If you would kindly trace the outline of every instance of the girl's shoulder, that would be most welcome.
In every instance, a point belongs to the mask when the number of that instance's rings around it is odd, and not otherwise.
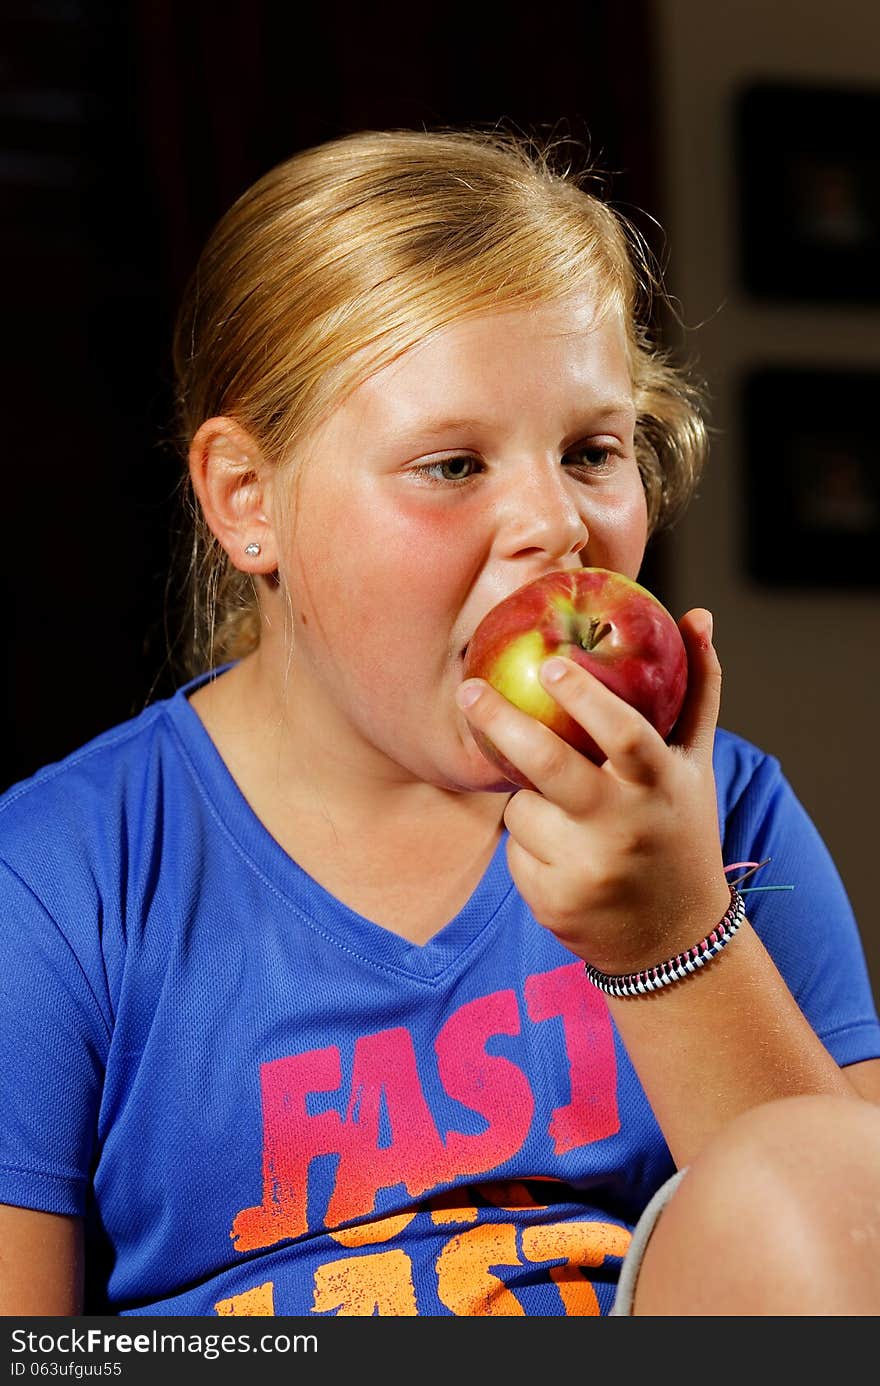
[[[103,791],[117,778],[121,769],[143,761],[147,745],[162,731],[164,703],[156,703],[129,719],[103,732],[56,761],[46,763],[28,777],[13,784],[0,796],[0,834],[5,836],[19,820],[38,822],[48,808],[70,811],[81,809]]]
[[[189,684],[170,697],[149,705],[135,716],[103,732],[59,760],[43,766],[32,775],[10,786],[0,797],[0,860],[16,871],[23,864],[55,863],[56,872],[65,858],[94,856],[102,844],[117,844],[145,830],[159,800],[179,790],[187,772],[189,730],[186,699]]]
[[[724,818],[745,798],[766,794],[770,788],[783,782],[782,768],[778,759],[742,736],[723,728],[717,728],[713,752],[713,764],[720,812]]]

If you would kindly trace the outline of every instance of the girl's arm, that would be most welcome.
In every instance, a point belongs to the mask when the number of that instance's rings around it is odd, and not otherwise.
[[[853,1064],[846,1069],[846,1075],[857,1092],[868,1101],[880,1105],[880,1059],[872,1059]]]
[[[83,1312],[83,1240],[81,1219],[30,1210],[3,1204],[0,1208],[0,1316],[77,1316]]]
[[[814,1033],[754,930],[745,922],[730,945],[696,976],[642,998],[608,998],[608,1006],[678,1167],[689,1163],[714,1133],[741,1112],[760,1103],[789,1095],[820,1094],[859,1095]]]
[[[545,686],[573,718],[585,726],[609,758],[598,768],[486,685],[466,715],[537,788],[514,793],[505,812],[511,874],[537,919],[577,956],[612,975],[640,970],[693,946],[716,926],[730,901],[723,861],[712,755],[720,699],[721,671],[711,640],[708,613],[692,612],[680,624],[688,648],[690,677],[687,701],[672,743],[667,746],[645,719],[574,663],[565,660],[563,678]],[[747,1108],[787,1095],[824,1094],[861,1095],[817,1037],[754,929],[746,921],[730,944],[697,975],[643,997],[607,998],[611,1013],[677,1164],[689,1163],[713,1134]]]

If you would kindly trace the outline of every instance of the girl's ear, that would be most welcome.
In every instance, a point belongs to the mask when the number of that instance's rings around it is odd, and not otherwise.
[[[242,571],[255,574],[267,574],[277,569],[277,555],[271,517],[272,474],[252,436],[229,417],[213,417],[202,423],[192,441],[189,451],[189,471],[195,493],[209,527],[236,567]]]

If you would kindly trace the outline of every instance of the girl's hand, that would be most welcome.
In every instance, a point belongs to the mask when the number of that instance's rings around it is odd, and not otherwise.
[[[509,832],[508,859],[514,881],[538,921],[576,955],[607,972],[620,973],[648,966],[693,945],[715,926],[729,905],[729,888],[724,875],[712,757],[713,742],[720,702],[721,671],[711,638],[711,615],[694,609],[679,622],[688,653],[689,683],[684,708],[668,745],[644,717],[572,660],[554,660],[541,671],[543,686],[586,729],[609,758],[598,767],[544,726],[521,711],[481,679],[461,686],[480,686],[480,698],[465,708],[466,715],[536,787],[514,792],[503,815]]]

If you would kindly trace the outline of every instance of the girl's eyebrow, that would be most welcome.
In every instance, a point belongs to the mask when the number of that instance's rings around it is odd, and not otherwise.
[[[389,439],[392,443],[426,439],[452,432],[466,432],[486,427],[486,421],[474,417],[454,416],[446,417],[436,416],[428,416],[403,424],[400,428],[389,433]]]
[[[601,421],[623,418],[630,419],[635,413],[635,402],[631,396],[615,396],[595,401],[585,406],[584,413]]]
[[[399,429],[389,431],[388,438],[393,444],[431,439],[449,433],[476,431],[492,425],[487,419],[470,416],[427,416],[402,424]],[[589,421],[589,427],[598,428],[603,424],[621,421],[630,422],[635,414],[635,405],[631,398],[615,397],[591,402],[579,412],[579,418]]]

